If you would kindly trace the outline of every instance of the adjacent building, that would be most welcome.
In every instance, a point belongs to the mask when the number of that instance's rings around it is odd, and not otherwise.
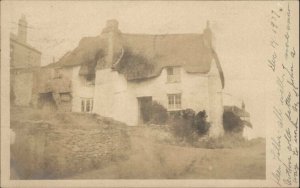
[[[34,103],[34,100],[37,96],[37,70],[41,64],[41,52],[36,49],[30,45],[27,41],[27,32],[28,24],[24,15],[18,22],[18,29],[17,34],[10,33],[10,38],[10,84],[11,88],[10,92],[11,100],[12,104],[17,105],[24,106],[28,106]]]

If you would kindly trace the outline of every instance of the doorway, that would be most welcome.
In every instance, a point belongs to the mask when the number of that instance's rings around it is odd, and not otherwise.
[[[138,123],[140,124],[144,124],[149,122],[151,118],[151,110],[152,102],[152,98],[151,96],[147,96],[145,97],[140,97],[136,98],[138,99],[138,105],[139,111],[138,116],[139,114]]]

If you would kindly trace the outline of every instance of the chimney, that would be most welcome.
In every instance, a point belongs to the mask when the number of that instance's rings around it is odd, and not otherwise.
[[[27,39],[27,23],[25,15],[21,15],[23,16],[19,19],[18,26],[18,38],[20,42],[25,43],[26,43]]]
[[[110,19],[112,20],[107,20],[106,25],[107,26],[103,29],[102,33],[116,32],[120,32],[118,28],[118,21],[114,19]]]
[[[208,21],[207,20],[206,27],[203,32],[204,44],[206,47],[211,48],[212,48],[212,32],[210,28],[210,22]]]
[[[120,31],[118,28],[118,21],[114,19],[110,20],[107,20],[106,25],[107,26],[103,29],[102,34],[106,39],[107,37],[107,49],[105,58],[106,66],[107,68],[112,66],[114,63],[114,52],[117,50],[118,46],[119,37],[121,32]]]
[[[242,101],[242,105],[241,106],[244,111],[245,109],[245,105],[244,101]]]

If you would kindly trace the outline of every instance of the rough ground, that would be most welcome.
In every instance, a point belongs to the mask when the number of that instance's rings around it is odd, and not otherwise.
[[[224,149],[207,149],[188,147],[184,147],[158,143],[149,138],[147,129],[148,128],[134,128],[130,131],[132,152],[128,160],[111,164],[111,165],[103,169],[95,170],[70,177],[70,179],[140,179],[182,179],[186,178],[195,179],[265,179],[265,145],[264,140],[258,140],[252,145],[246,148]]]
[[[79,172],[63,178],[68,179],[178,179],[182,179],[186,178],[195,179],[265,179],[265,139],[258,139],[252,142],[245,147],[236,147],[229,149],[208,149],[174,145],[174,142],[158,142],[157,137],[169,137],[164,133],[160,133],[160,131],[144,126],[138,127],[127,127],[131,148],[127,156],[122,160],[108,162],[105,166],[100,167],[96,169],[91,169],[84,172]],[[12,119],[21,121],[29,119],[32,120],[41,119],[56,122],[57,115],[52,117],[49,114],[37,113],[31,110],[13,109],[11,113]],[[74,129],[81,128],[80,121],[75,119],[62,119],[67,122],[74,122]],[[12,169],[13,174],[17,174],[14,169]],[[89,124],[91,119],[88,121],[83,121]],[[87,125],[81,125],[88,129]],[[80,115],[80,119],[85,118]],[[94,125],[97,126],[97,120]],[[62,117],[58,116],[61,120]]]

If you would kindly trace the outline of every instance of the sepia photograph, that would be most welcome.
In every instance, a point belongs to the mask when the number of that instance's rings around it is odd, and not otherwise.
[[[267,186],[299,186],[298,145],[299,73],[299,44],[297,39],[299,34],[299,9],[296,2],[259,1],[255,2],[241,1],[103,1],[1,1],[1,55],[1,92],[1,165],[1,176],[5,175],[11,182],[38,180],[40,187],[44,180],[125,180],[229,180],[241,181],[231,186],[252,186],[244,182],[262,181]]]

